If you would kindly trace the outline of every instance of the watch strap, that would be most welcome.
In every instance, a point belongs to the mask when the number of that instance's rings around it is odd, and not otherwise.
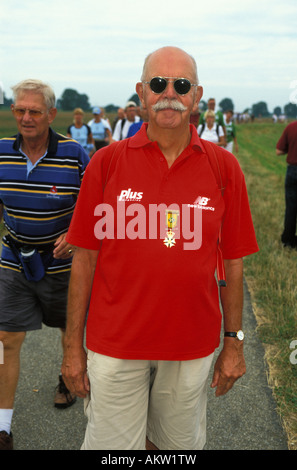
[[[242,330],[238,330],[237,332],[225,332],[224,335],[226,337],[232,337],[236,338],[240,341],[242,341],[243,340],[245,336]]]

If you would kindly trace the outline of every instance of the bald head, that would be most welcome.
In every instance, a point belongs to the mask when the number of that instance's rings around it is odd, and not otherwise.
[[[147,79],[149,75],[154,75],[153,68],[155,63],[164,63],[165,60],[169,64],[180,62],[182,68],[191,69],[191,78],[194,82],[198,84],[198,79],[197,66],[194,58],[183,50],[179,48],[171,46],[167,46],[159,49],[149,54],[146,58],[144,63],[143,70],[141,78],[142,81]]]
[[[149,117],[148,131],[151,137],[158,138],[160,132],[177,129],[184,133],[188,139],[189,131],[189,121],[191,112],[195,111],[203,93],[203,88],[198,85],[198,80],[195,60],[187,53],[181,49],[176,47],[163,47],[151,53],[145,60],[141,81],[136,84],[136,88],[142,107],[147,110]],[[151,82],[154,77],[163,77],[165,80],[165,87],[159,91],[152,88]],[[184,93],[180,91],[179,84],[181,78],[188,80],[189,84]]]

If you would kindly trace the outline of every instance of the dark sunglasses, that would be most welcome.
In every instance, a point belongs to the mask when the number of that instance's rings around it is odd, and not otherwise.
[[[198,86],[198,84],[192,84],[188,79],[184,78],[163,77],[157,76],[159,77],[154,77],[149,81],[144,81],[142,82],[149,85],[153,93],[160,94],[164,92],[169,82],[173,82],[174,88],[176,92],[180,95],[186,95],[190,90],[192,86]]]

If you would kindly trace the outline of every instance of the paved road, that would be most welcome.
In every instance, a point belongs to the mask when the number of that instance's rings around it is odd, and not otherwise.
[[[83,412],[83,402],[80,398],[70,409],[58,410],[53,405],[54,390],[58,382],[58,376],[62,355],[59,331],[44,327],[41,331],[28,333],[22,351],[21,362],[21,373],[17,392],[12,429],[16,450],[78,450],[82,442],[86,422]],[[247,365],[247,374],[239,380],[228,394],[222,397],[216,398],[213,390],[209,388],[207,438],[206,450],[287,450],[287,439],[275,409],[275,403],[267,383],[264,351],[256,332],[256,323],[250,301],[249,294],[245,285],[244,329],[246,334],[245,347],[245,354]]]

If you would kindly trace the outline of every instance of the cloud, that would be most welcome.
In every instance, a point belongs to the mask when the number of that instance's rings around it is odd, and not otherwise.
[[[222,99],[227,96],[233,98],[239,108],[250,106],[261,95],[270,107],[287,104],[290,94],[289,87],[292,80],[297,79],[296,51],[297,47],[296,25],[297,5],[295,0],[248,0],[241,2],[237,0],[213,0],[209,2],[197,0],[162,2],[155,0],[145,3],[132,0],[106,2],[73,0],[42,2],[38,0],[19,1],[13,0],[1,6],[2,25],[0,34],[1,54],[1,72],[0,79],[8,97],[10,86],[23,78],[32,77],[40,78],[52,84],[58,97],[67,86],[89,95],[92,101],[103,106],[110,103],[122,104],[134,93],[135,82],[139,79],[145,55],[163,45],[175,45],[183,48],[193,55],[197,61],[199,77],[205,89],[205,94],[213,94]]]

